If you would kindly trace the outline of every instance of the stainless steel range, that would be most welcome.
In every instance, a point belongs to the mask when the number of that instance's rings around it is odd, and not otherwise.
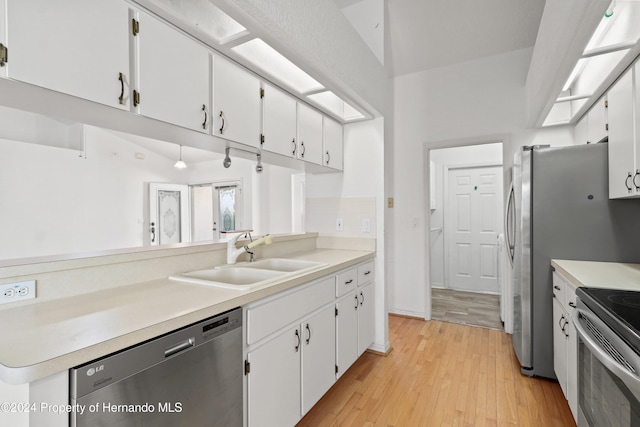
[[[574,314],[574,322],[578,335],[578,427],[623,427],[640,426],[640,292],[632,291],[580,287],[576,292],[578,299],[577,308]]]

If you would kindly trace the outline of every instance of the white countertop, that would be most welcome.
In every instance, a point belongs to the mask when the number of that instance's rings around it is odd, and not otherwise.
[[[228,310],[324,276],[375,257],[375,252],[325,249],[318,249],[313,251],[297,254],[288,258],[322,262],[328,266],[310,273],[292,276],[257,289],[244,291],[224,289],[210,286],[198,285],[164,279],[125,286],[0,311],[0,380],[9,384],[27,383],[63,371]]]
[[[609,262],[577,261],[575,260],[552,260],[551,265],[576,287],[581,286],[605,288],[633,290],[640,290],[640,264],[633,264]]]

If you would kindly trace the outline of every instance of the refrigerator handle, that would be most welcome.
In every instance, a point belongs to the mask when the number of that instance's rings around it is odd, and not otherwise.
[[[514,189],[513,182],[511,182],[509,190],[509,194],[506,205],[505,220],[504,229],[505,227],[505,240],[508,258],[510,262],[512,267],[513,267],[515,251],[515,242],[511,241],[515,236],[511,236],[509,225],[512,211],[515,207],[514,194]]]

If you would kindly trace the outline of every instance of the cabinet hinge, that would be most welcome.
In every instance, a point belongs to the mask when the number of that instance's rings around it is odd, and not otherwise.
[[[608,124],[609,123],[605,124],[605,130],[608,131],[609,129],[608,128]]]
[[[606,100],[605,103],[605,108],[608,108],[608,100]]]
[[[3,67],[8,61],[8,48],[2,44],[0,42],[0,67]]]
[[[337,374],[339,370],[338,367],[338,365],[335,365],[335,373]]]
[[[244,369],[244,374],[247,375],[250,373],[250,362],[247,360],[245,360]]]
[[[335,316],[337,317],[339,313],[337,306],[335,309]]]
[[[264,134],[261,134],[260,137],[260,143],[261,145],[265,143],[265,138]]]
[[[136,90],[134,90],[133,93],[133,103],[134,107],[138,106],[140,103],[140,93]]]
[[[137,19],[132,19],[132,32],[133,36],[136,36],[139,32],[140,31],[139,26],[139,21],[135,20]]]
[[[264,98],[265,94],[264,88],[260,88],[260,97],[261,99]]]

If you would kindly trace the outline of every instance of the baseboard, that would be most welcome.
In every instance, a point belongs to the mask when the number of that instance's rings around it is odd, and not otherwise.
[[[407,311],[397,310],[397,311],[387,313],[391,316],[401,317],[408,318],[412,319],[425,320],[425,316],[424,313],[411,312]]]
[[[388,340],[385,344],[386,345],[382,345],[376,344],[375,342],[365,351],[378,355],[383,356],[387,356],[392,350],[391,344]]]

